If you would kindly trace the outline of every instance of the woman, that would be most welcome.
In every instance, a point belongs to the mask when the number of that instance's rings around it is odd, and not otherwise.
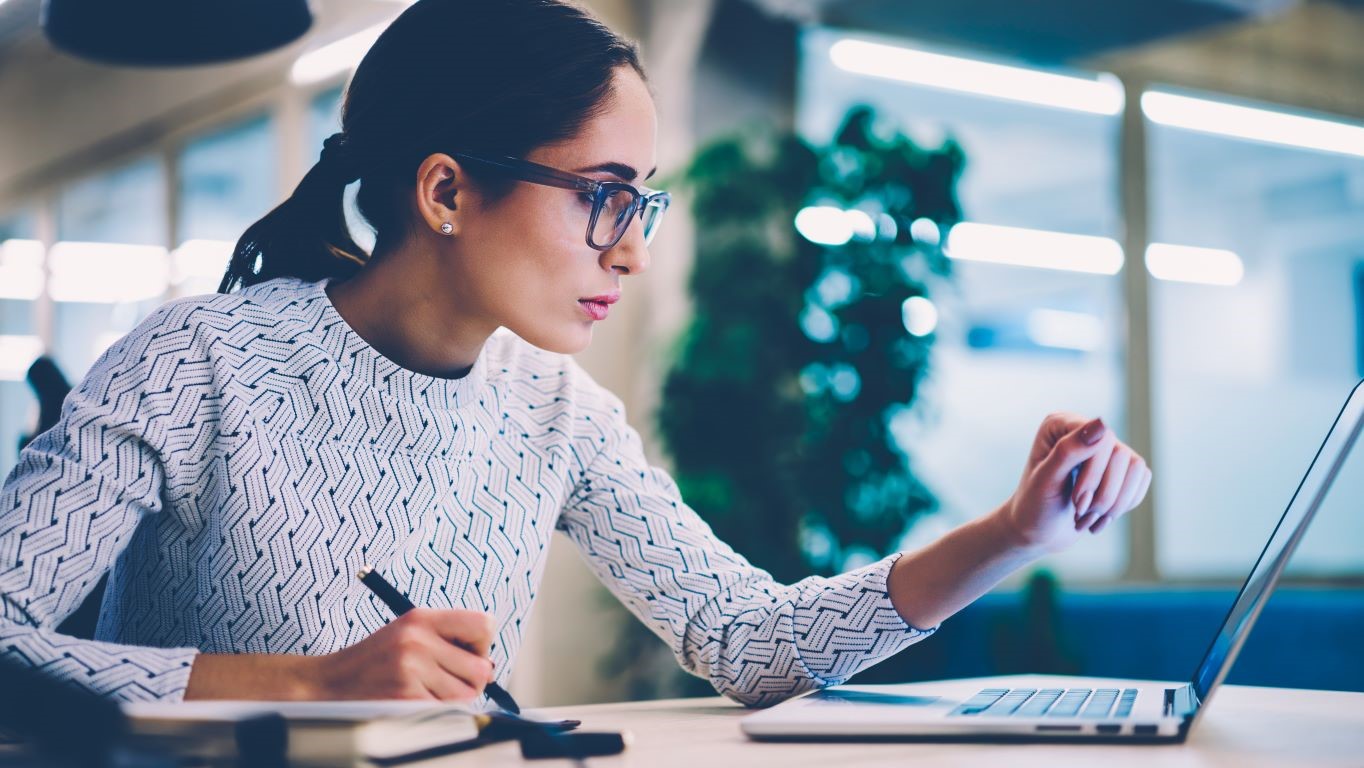
[[[899,554],[840,576],[781,585],[714,537],[663,471],[650,466],[617,398],[593,382],[567,355],[584,349],[629,276],[641,274],[668,197],[641,187],[654,168],[656,116],[636,50],[582,11],[556,0],[419,0],[391,25],[360,64],[346,95],[342,126],[290,199],[245,231],[218,295],[171,301],[110,349],[66,401],[60,423],[29,446],[0,494],[0,650],[121,698],[422,698],[467,701],[510,673],[555,529],[566,531],[600,579],[671,648],[682,665],[737,701],[756,706],[837,682],[913,643],[1019,566],[1100,529],[1143,499],[1151,473],[1100,421],[1053,414],[1040,428],[1017,492],[995,509],[917,553]],[[107,571],[111,577],[93,642],[53,631]],[[422,608],[394,621],[353,574],[371,562]],[[346,235],[341,203],[345,184],[359,179],[359,209],[377,232],[372,256]]]

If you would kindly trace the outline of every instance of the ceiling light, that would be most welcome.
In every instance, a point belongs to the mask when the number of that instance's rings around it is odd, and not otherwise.
[[[842,39],[830,48],[830,60],[839,68],[853,73],[1038,105],[1105,115],[1117,115],[1125,105],[1122,83],[1111,74],[1101,73],[1093,77],[1066,75],[1028,68],[1004,65],[853,39]]]
[[[944,252],[952,259],[1108,275],[1116,274],[1123,267],[1124,257],[1121,245],[1111,238],[968,222],[955,224],[950,230]]]
[[[1364,127],[1340,121],[1292,114],[1276,110],[1251,107],[1157,91],[1146,91],[1140,99],[1144,116],[1157,124],[1244,139],[1364,157]]]

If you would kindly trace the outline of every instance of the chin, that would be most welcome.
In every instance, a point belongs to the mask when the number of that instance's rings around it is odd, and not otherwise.
[[[583,351],[589,346],[594,332],[590,323],[574,328],[534,329],[525,329],[524,333],[520,329],[512,328],[513,332],[527,342],[538,348],[555,353],[572,355]]]

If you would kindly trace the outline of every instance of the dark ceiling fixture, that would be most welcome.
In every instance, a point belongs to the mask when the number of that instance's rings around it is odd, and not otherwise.
[[[307,0],[43,0],[41,24],[49,40],[60,49],[77,56],[113,64],[148,66],[177,66],[222,62],[266,52],[296,40],[310,28],[313,18]]]

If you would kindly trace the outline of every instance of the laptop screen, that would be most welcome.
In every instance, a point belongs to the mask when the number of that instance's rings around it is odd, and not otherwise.
[[[1232,607],[1225,621],[1193,678],[1192,686],[1200,702],[1206,702],[1209,692],[1223,680],[1284,567],[1312,519],[1364,426],[1364,380],[1355,387],[1332,426]]]

